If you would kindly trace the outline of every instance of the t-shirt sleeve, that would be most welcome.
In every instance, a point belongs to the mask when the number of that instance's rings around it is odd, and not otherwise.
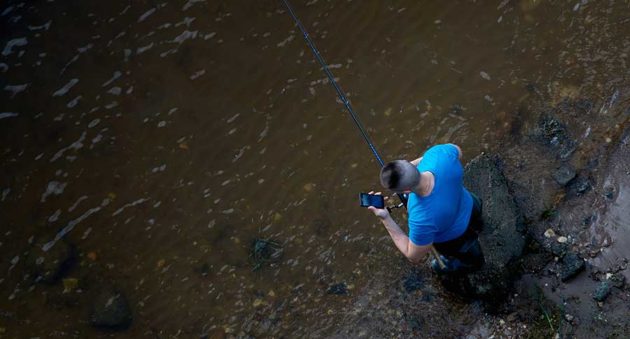
[[[430,224],[423,224],[419,223],[409,220],[408,224],[409,226],[409,238],[414,245],[419,246],[424,246],[433,243],[437,229],[436,225]]]
[[[444,147],[442,147],[445,152],[456,159],[460,158],[459,157],[459,151],[457,147],[453,144],[450,143],[448,144],[441,145]]]

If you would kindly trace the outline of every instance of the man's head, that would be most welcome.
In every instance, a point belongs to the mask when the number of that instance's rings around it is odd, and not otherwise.
[[[396,160],[386,164],[381,170],[380,175],[381,184],[386,188],[398,193],[407,193],[415,189],[419,183],[420,179],[420,173],[414,165],[405,160]]]

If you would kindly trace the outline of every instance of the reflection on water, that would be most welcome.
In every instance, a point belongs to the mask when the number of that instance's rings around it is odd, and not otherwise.
[[[87,295],[104,281],[112,282],[127,294],[135,319],[127,336],[191,336],[223,332],[254,335],[319,333],[322,337],[352,326],[358,316],[374,317],[373,325],[387,335],[396,322],[406,319],[404,313],[378,317],[386,307],[363,301],[384,285],[378,279],[394,279],[408,271],[386,234],[370,215],[356,206],[356,193],[374,188],[378,169],[297,30],[279,2],[218,2],[190,0],[175,2],[7,2],[0,7],[0,24],[4,33],[0,42],[1,150],[0,213],[2,217],[0,299],[3,331],[12,336],[93,335],[86,316],[90,304]],[[599,125],[583,126],[585,140],[600,138],[618,117],[615,94],[629,84],[626,62],[629,51],[627,5],[579,2],[546,4],[529,1],[427,3],[410,1],[387,3],[295,1],[298,12],[385,157],[415,157],[432,143],[451,141],[460,144],[469,159],[480,151],[497,149],[514,132],[520,103],[532,94],[551,102],[578,96],[593,99],[600,114]],[[58,260],[54,254],[69,243],[77,249],[77,263],[63,276],[78,280],[79,288],[65,293],[62,284],[34,284],[33,263]],[[253,270],[249,252],[254,239],[272,239],[283,247],[282,257]],[[344,283],[347,296],[328,293],[329,287]]]

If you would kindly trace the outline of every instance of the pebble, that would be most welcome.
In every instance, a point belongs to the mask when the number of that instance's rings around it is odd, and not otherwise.
[[[566,243],[568,241],[567,237],[563,236],[561,236],[557,238],[557,241],[560,243]]]
[[[547,229],[544,233],[544,235],[546,238],[550,238],[555,236],[555,234],[554,230],[550,228],[551,229]]]

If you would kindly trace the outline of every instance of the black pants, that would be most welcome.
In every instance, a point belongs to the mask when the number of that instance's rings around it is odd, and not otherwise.
[[[475,195],[471,193],[473,200],[473,207],[471,217],[466,230],[463,234],[456,238],[445,242],[433,244],[437,251],[448,259],[457,259],[466,267],[470,269],[478,269],[483,265],[484,261],[483,254],[478,239],[478,234],[483,230],[482,209],[482,200]]]

